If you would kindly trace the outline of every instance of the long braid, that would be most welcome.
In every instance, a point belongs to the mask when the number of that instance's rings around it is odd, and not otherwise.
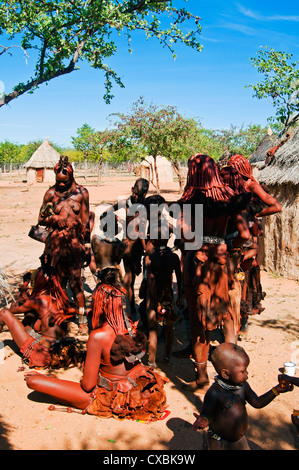
[[[252,180],[252,181],[256,181],[252,174],[252,171],[251,166],[248,160],[242,155],[233,155],[229,160],[228,164],[233,166],[241,175]]]
[[[203,193],[206,197],[210,197],[215,201],[229,201],[235,194],[232,189],[227,186],[222,180],[219,169],[213,159],[207,155],[201,154],[200,153],[192,156],[188,162],[188,172],[186,185],[181,200],[186,201],[190,200],[197,192]]]

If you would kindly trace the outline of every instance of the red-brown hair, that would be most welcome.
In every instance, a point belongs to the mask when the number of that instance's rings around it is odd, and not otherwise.
[[[236,194],[240,194],[246,192],[243,176],[238,172],[236,168],[230,165],[226,165],[220,169],[220,173],[223,180],[224,184],[228,185],[235,193]]]
[[[252,174],[252,171],[251,166],[249,162],[244,155],[234,155],[229,159],[228,164],[233,166],[241,175],[252,180],[252,181],[256,181]]]
[[[213,159],[207,155],[198,153],[191,157],[188,162],[188,172],[186,185],[181,200],[186,201],[190,200],[195,194],[198,191],[211,198],[215,201],[227,201],[235,195],[232,189],[225,185],[221,177],[219,169]]]

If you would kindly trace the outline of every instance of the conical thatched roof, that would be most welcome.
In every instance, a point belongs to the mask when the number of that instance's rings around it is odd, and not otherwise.
[[[299,127],[292,131],[292,134],[288,140],[277,150],[271,163],[260,171],[258,177],[259,182],[268,185],[273,185],[286,183],[299,184]]]
[[[250,156],[249,163],[252,164],[258,162],[264,162],[265,160],[267,151],[274,147],[276,143],[276,139],[272,136],[270,135],[266,135],[262,140],[256,149],[254,153]]]
[[[30,159],[25,163],[24,168],[54,168],[58,161],[59,161],[60,155],[51,145],[46,139],[38,148],[32,155]]]

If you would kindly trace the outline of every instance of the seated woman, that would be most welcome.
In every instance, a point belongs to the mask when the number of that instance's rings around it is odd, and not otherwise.
[[[30,389],[47,394],[54,398],[59,402],[79,409],[83,412],[103,417],[114,417],[148,421],[160,419],[166,410],[166,397],[164,386],[168,379],[161,376],[152,369],[143,365],[140,360],[148,343],[144,334],[136,331],[136,326],[127,316],[125,305],[126,293],[119,280],[119,269],[108,267],[100,271],[99,283],[93,295],[92,322],[92,329],[87,344],[87,351],[83,375],[80,383],[30,373],[26,375],[27,384]]]
[[[29,367],[37,367],[41,368],[50,367],[66,367],[72,362],[77,364],[74,354],[74,350],[72,351],[75,341],[71,338],[67,338],[67,319],[71,318],[76,314],[78,309],[72,306],[68,298],[63,290],[53,269],[47,265],[42,261],[42,266],[36,270],[31,294],[27,296],[27,299],[19,304],[12,304],[10,308],[3,308],[0,312],[0,332],[5,324],[6,324],[11,334],[23,357],[23,362],[27,363]],[[25,313],[24,321],[21,323],[15,315],[17,313]],[[59,356],[63,348],[63,353],[64,359],[60,361]],[[83,358],[83,351],[78,354]],[[78,356],[78,362],[81,362]]]

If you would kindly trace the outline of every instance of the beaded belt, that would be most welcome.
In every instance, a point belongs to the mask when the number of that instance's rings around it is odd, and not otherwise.
[[[102,387],[109,391],[113,391],[117,389],[118,383],[118,381],[112,381],[105,377],[101,375],[99,375],[98,378],[98,386]],[[135,388],[137,385],[133,379],[129,377],[124,377],[120,379],[123,380],[125,379],[129,381]]]
[[[220,245],[221,244],[225,244],[225,240],[223,238],[214,236],[203,236],[203,243],[207,243]]]

